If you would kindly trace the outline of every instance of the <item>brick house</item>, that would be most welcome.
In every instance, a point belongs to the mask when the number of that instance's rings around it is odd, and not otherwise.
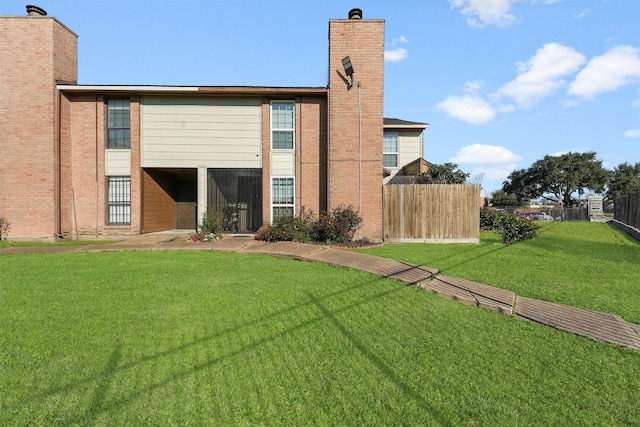
[[[0,16],[0,212],[11,224],[10,238],[48,238],[137,234],[177,228],[194,228],[208,208],[225,212],[230,232],[252,232],[278,215],[295,214],[303,207],[317,212],[341,205],[353,205],[363,217],[362,235],[378,241],[382,236],[382,203],[383,163],[392,171],[422,155],[422,132],[428,125],[383,118],[384,20],[363,19],[360,9],[350,10],[348,19],[329,20],[329,81],[326,87],[184,86],[133,86],[77,84],[77,34],[38,7],[28,6],[28,16]]]

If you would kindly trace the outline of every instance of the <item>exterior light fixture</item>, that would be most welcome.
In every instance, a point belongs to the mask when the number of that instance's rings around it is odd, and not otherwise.
[[[342,59],[342,64],[346,75],[350,77],[351,81],[348,85],[348,90],[349,90],[353,87],[354,81],[354,69],[349,56],[346,56],[346,57]]]

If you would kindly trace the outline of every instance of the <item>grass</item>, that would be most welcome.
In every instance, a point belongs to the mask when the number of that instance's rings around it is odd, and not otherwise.
[[[115,243],[119,242],[119,240],[70,240],[54,242],[19,241],[14,241],[0,240],[0,249],[10,248],[15,247],[40,247],[63,246],[80,246],[99,245],[103,245]]]
[[[481,232],[481,244],[474,245],[454,244],[446,245],[426,244],[422,245],[410,244],[387,245],[362,251],[369,254],[396,259],[436,268],[443,274],[462,278],[514,291],[519,295],[604,312],[617,314],[631,322],[640,323],[640,243],[612,225],[599,223],[552,222],[543,224],[538,236],[534,239],[506,246],[501,243],[499,235],[491,232]]]
[[[640,386],[640,353],[450,301],[401,284],[364,273],[322,265],[256,255],[185,251],[179,252],[44,253],[0,256],[0,425],[542,425],[639,425],[640,411],[636,396]]]

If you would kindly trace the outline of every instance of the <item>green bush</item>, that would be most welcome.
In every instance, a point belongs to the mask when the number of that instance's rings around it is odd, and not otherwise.
[[[321,212],[321,213],[315,225],[315,240],[319,242],[343,244],[351,242],[355,233],[361,225],[362,219],[358,212],[351,206],[345,206],[342,205],[335,208],[330,212]]]
[[[498,231],[496,225],[496,218],[498,212],[494,210],[484,209],[480,209],[480,229],[488,231]]]
[[[516,242],[534,238],[537,234],[537,225],[526,219],[514,214],[498,211],[484,209],[480,210],[480,226],[481,230],[489,230],[501,233],[502,237],[502,242],[506,245]]]
[[[203,217],[202,221],[200,225],[200,230],[202,233],[219,235],[223,230],[223,218],[221,212],[207,210]]]
[[[285,216],[277,217],[270,226],[264,226],[259,229],[254,238],[270,242],[281,241],[310,242],[345,244],[351,242],[355,233],[362,223],[362,219],[357,211],[350,207],[339,206],[330,212],[321,212],[317,219],[313,212],[302,208],[298,216]]]

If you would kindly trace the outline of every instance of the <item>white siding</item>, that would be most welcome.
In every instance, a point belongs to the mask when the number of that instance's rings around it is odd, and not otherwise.
[[[143,97],[141,109],[141,167],[174,167],[195,168],[199,166],[210,168],[261,168],[261,100],[257,98],[252,99],[238,98],[175,97]]]
[[[423,132],[420,130],[399,130],[398,147],[399,151],[398,168],[401,168],[407,164],[423,156],[423,137],[422,139]]]
[[[105,168],[107,176],[131,176],[131,149],[107,149],[105,152]]]

